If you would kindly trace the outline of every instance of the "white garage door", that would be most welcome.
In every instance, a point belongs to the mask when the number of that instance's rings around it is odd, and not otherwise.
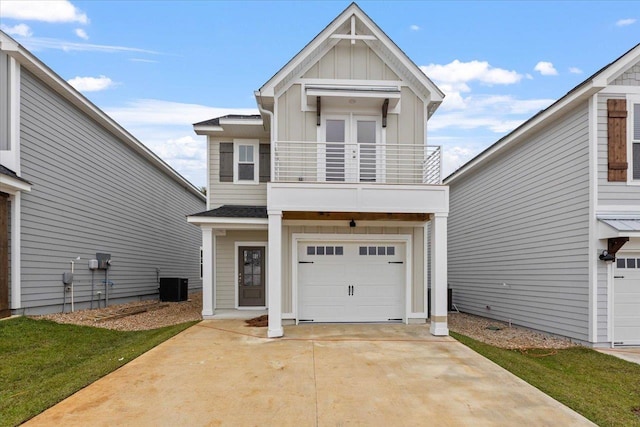
[[[640,253],[619,253],[616,257],[616,265],[614,277],[614,341],[616,345],[640,345]]]
[[[373,322],[401,320],[405,317],[404,303],[405,273],[405,243],[308,242],[298,244],[298,282],[299,320],[321,322]]]

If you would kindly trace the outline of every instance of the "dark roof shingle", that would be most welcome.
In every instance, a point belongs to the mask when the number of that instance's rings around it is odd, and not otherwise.
[[[251,115],[241,115],[232,114],[214,118],[193,124],[195,126],[219,126],[220,119],[245,119],[249,120],[256,119],[260,119],[261,115],[257,114]]]
[[[266,206],[256,206],[234,205],[224,205],[218,208],[203,212],[194,214],[189,216],[206,217],[242,218],[268,218]]]
[[[0,164],[0,174],[19,180],[28,184],[32,184],[31,183],[23,178],[20,177],[13,171]]]

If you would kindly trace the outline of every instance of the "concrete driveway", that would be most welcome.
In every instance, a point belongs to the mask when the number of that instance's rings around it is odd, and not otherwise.
[[[507,426],[572,426],[593,425],[581,416],[449,337],[432,337],[425,325],[376,324],[362,325],[305,325],[285,327],[285,339],[266,340],[264,328],[247,328],[238,320],[202,321],[29,421],[26,425],[105,426],[121,425],[150,426],[342,426],[350,425],[383,426]]]

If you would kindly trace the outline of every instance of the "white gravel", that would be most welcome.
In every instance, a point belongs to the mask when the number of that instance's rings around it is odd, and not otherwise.
[[[103,309],[83,310],[72,313],[59,313],[33,317],[52,320],[56,322],[91,326],[126,331],[153,329],[185,322],[201,320],[202,302],[202,293],[194,293],[189,295],[189,300],[184,302],[159,303],[158,301],[144,301],[112,306]],[[568,348],[576,345],[568,339],[549,335],[524,328],[511,326],[503,322],[463,313],[449,313],[449,330],[498,347],[512,349],[545,348],[553,349]],[[109,319],[109,317],[139,307],[147,307],[149,311],[118,318]]]

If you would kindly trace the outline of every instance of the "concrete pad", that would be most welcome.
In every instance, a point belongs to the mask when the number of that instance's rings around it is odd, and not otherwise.
[[[248,328],[239,320],[212,320],[201,322],[77,393],[28,422],[27,426],[62,424],[73,425],[199,426],[234,425],[251,426],[423,425],[454,426],[555,425],[572,426],[593,425],[586,419],[449,337],[432,337],[426,325],[371,324],[363,325],[305,325],[285,327],[285,339],[265,339],[266,328]]]
[[[596,348],[596,350],[602,353],[608,354],[630,362],[640,364],[640,347],[618,347],[614,348]]]

